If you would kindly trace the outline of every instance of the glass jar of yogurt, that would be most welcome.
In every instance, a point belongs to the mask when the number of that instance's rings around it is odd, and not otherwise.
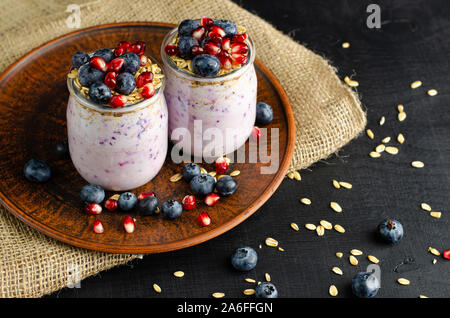
[[[257,79],[254,66],[255,52],[254,45],[250,38],[245,41],[249,48],[247,63],[238,68],[224,74],[219,74],[213,77],[203,77],[181,68],[166,53],[164,49],[167,44],[174,43],[174,39],[177,35],[178,28],[174,28],[165,38],[162,44],[161,53],[166,80],[166,87],[164,92],[169,110],[169,135],[176,147],[196,157],[213,158],[230,153],[243,146],[250,135],[254,126],[256,113]]]
[[[99,185],[108,190],[119,191],[134,189],[152,180],[159,172],[165,160],[168,144],[168,114],[166,102],[163,94],[164,84],[157,90],[154,96],[122,108],[113,108],[95,103],[84,97],[74,84],[74,79],[68,78],[67,83],[70,94],[66,113],[67,119],[68,140],[71,159],[76,169],[87,182]]]

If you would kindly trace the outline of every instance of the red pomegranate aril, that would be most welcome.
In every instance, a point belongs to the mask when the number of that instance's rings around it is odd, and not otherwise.
[[[247,33],[243,33],[239,34],[233,35],[232,40],[234,42],[238,42],[242,43],[246,40],[248,36],[247,37]]]
[[[226,36],[226,32],[225,31],[222,27],[216,25],[212,25],[210,31],[211,33],[215,33],[219,34],[222,38]]]
[[[215,168],[217,173],[220,174],[224,174],[228,169],[228,164],[226,160],[222,157],[219,157],[215,162]]]
[[[169,44],[167,44],[164,49],[165,53],[170,56],[173,56],[177,54],[178,53],[178,49],[177,45]]]
[[[248,48],[247,44],[243,43],[233,43],[231,46],[231,53],[237,53],[244,54],[248,53]]]
[[[152,196],[156,196],[154,192],[150,191],[148,192],[143,192],[141,193],[137,196],[138,200],[141,200],[145,198],[145,197]]]
[[[133,233],[135,229],[135,224],[134,219],[129,216],[126,216],[123,220],[122,222],[124,229],[127,233]]]
[[[125,106],[128,100],[126,95],[112,95],[109,101],[110,106],[113,108],[119,108]]]
[[[192,37],[198,41],[201,41],[203,38],[206,32],[206,29],[202,26],[199,27],[193,31],[192,36]]]
[[[210,32],[208,35],[212,42],[217,43],[221,43],[223,38],[219,33],[215,32]]]
[[[108,68],[108,66],[104,59],[98,56],[95,56],[91,58],[89,62],[90,66],[94,68],[103,72],[106,72]]]
[[[95,220],[93,224],[93,229],[94,233],[95,233],[99,234],[104,233],[104,227],[101,221],[99,220]]]
[[[145,43],[141,41],[136,41],[135,43],[131,44],[128,50],[128,51],[136,54],[139,55],[143,54],[145,50]]]
[[[221,56],[220,58],[219,56],[219,60],[221,63],[222,68],[226,69],[227,70],[232,69],[232,61],[229,57],[225,57]]]
[[[107,210],[111,212],[115,211],[118,207],[118,203],[117,200],[113,199],[107,199],[104,205]]]
[[[208,54],[213,55],[217,55],[220,51],[220,46],[218,44],[211,42],[207,42],[204,46],[205,49]]]
[[[148,61],[148,57],[147,56],[142,54],[143,55],[138,56],[140,57],[140,66],[144,66],[147,65]]]
[[[446,259],[450,259],[450,249],[448,249],[443,252],[443,257]]]
[[[115,58],[109,63],[108,67],[109,71],[118,72],[122,67],[124,63],[124,59],[122,58]]]
[[[196,206],[196,200],[194,195],[186,195],[183,199],[182,201],[183,207],[186,210],[193,210]]]
[[[116,85],[116,80],[117,74],[114,72],[108,72],[105,76],[104,82],[110,89],[114,89]]]
[[[247,63],[247,56],[242,54],[234,53],[236,54],[231,54],[231,57],[233,61],[239,64],[243,65]]]
[[[206,211],[203,211],[197,216],[197,220],[199,224],[200,225],[204,227],[205,227],[211,224],[211,219],[209,215]]]
[[[201,18],[201,25],[207,28],[211,27],[212,26],[214,22],[211,18],[205,16]]]
[[[256,126],[254,126],[252,130],[251,135],[253,140],[259,142],[260,136],[261,138],[261,133],[259,128]]]
[[[206,53],[204,48],[200,46],[193,46],[191,50],[193,55],[198,56],[196,55],[201,55]]]
[[[204,201],[207,206],[212,206],[216,205],[220,198],[220,196],[218,194],[214,193],[210,193],[205,197]]]
[[[127,49],[123,47],[117,47],[114,49],[114,53],[116,57],[122,56],[123,54],[127,52]]]
[[[231,47],[231,40],[228,38],[224,38],[222,41],[221,46],[222,44],[222,49],[228,51]]]
[[[131,44],[127,41],[120,41],[117,46],[118,47],[125,48],[123,49],[128,50],[128,48],[129,48]]]
[[[141,90],[141,95],[144,99],[148,99],[154,96],[156,91],[152,83],[148,83],[144,85],[142,91]]]
[[[152,72],[142,72],[138,77],[136,81],[136,85],[139,89],[140,88],[147,84],[152,82],[154,76]]]
[[[97,215],[101,213],[102,212],[102,208],[99,204],[94,202],[94,203],[87,204],[85,207],[85,212],[88,214],[93,215]]]

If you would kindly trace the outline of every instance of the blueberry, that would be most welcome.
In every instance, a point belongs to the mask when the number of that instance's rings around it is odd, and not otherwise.
[[[85,203],[100,203],[104,200],[105,196],[105,192],[103,188],[101,186],[93,184],[90,184],[85,186],[81,189],[80,194],[81,200]]]
[[[57,143],[55,149],[57,155],[61,157],[68,157],[69,155],[69,153],[68,140],[62,140]]]
[[[214,21],[213,25],[215,25],[219,26],[224,29],[225,32],[227,36],[231,36],[232,35],[237,34],[237,28],[236,24],[229,20],[225,20],[221,19],[222,20],[218,20]]]
[[[192,178],[196,176],[201,174],[201,169],[197,164],[193,163],[188,163],[183,167],[182,172],[183,177],[186,181],[190,182]]]
[[[198,41],[192,37],[190,36],[182,36],[179,38],[178,45],[178,54],[181,58],[186,59],[191,59],[193,58],[192,49],[194,46],[198,45]]]
[[[96,103],[99,104],[107,104],[109,101],[111,97],[111,91],[109,87],[105,84],[101,82],[95,82],[89,87],[89,91],[88,94],[91,100]]]
[[[121,73],[125,72],[130,73],[134,75],[140,67],[140,60],[139,56],[134,53],[130,52],[124,54],[120,57],[124,59],[124,63],[121,69],[120,70]]]
[[[256,122],[261,125],[266,125],[273,121],[273,111],[271,106],[263,102],[259,102],[256,106]]]
[[[114,54],[111,49],[103,48],[98,50],[93,53],[93,56],[98,56],[102,58],[107,63],[111,62],[111,60],[115,58]]]
[[[92,67],[88,64],[84,64],[79,68],[78,75],[79,80],[83,87],[90,87],[93,83],[98,82],[103,82],[105,75],[103,72]]]
[[[138,210],[140,214],[146,216],[155,214],[155,212],[158,206],[158,201],[156,197],[154,196],[147,196],[138,202]]]
[[[262,282],[262,283],[258,285],[255,289],[255,294],[256,298],[276,298],[278,297],[278,293],[276,288],[275,285],[269,282]]]
[[[165,202],[164,202],[161,207],[161,215],[166,218],[170,219],[174,219],[180,216],[182,212],[183,208],[181,203],[177,201],[173,200],[169,200]]]
[[[224,176],[218,180],[215,186],[216,189],[220,196],[227,196],[231,195],[237,190],[238,186],[237,182],[231,177],[229,176]]]
[[[240,271],[248,271],[252,269],[256,266],[258,258],[256,251],[253,248],[249,247],[241,247],[237,249],[236,249],[232,255],[231,258],[231,262],[234,268]]]
[[[404,232],[402,224],[400,222],[393,219],[386,219],[378,225],[378,231],[381,237],[387,241],[391,243],[396,243],[402,239]]]
[[[86,64],[90,59],[89,55],[86,53],[81,51],[77,51],[72,57],[72,63],[73,67],[77,69],[78,68],[84,64]]]
[[[180,36],[191,36],[194,30],[197,29],[200,25],[198,21],[189,19],[186,19],[181,22],[178,27],[178,32]]]
[[[51,176],[51,170],[47,162],[41,159],[34,159],[34,158],[30,160],[24,165],[24,173],[26,178],[30,181],[38,183],[42,183],[48,180]]]
[[[208,194],[213,192],[215,183],[215,178],[208,174],[202,174],[196,176],[191,179],[190,184],[190,188],[192,192],[196,195],[205,196]]]
[[[136,81],[134,77],[131,73],[125,72],[119,74],[116,79],[116,86],[115,90],[121,94],[127,95],[131,93],[134,89],[136,86]]]
[[[359,272],[352,280],[352,290],[355,296],[362,298],[370,298],[374,297],[377,293],[380,287],[380,283],[374,273],[368,272]]]
[[[128,211],[134,209],[137,204],[138,200],[136,196],[133,193],[129,192],[125,192],[121,194],[118,200],[118,204],[121,210],[122,209],[124,211]]]
[[[201,55],[199,55],[194,58],[192,62],[194,73],[200,75],[204,77],[212,77],[216,75],[220,69],[221,65],[219,59],[216,57],[211,55],[205,54]]]

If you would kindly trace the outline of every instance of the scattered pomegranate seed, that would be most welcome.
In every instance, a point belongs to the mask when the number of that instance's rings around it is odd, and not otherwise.
[[[213,55],[217,55],[220,51],[220,46],[217,44],[213,42],[207,42],[204,46],[204,48],[208,54]]]
[[[109,101],[110,106],[113,108],[119,108],[125,106],[128,100],[126,95],[112,95]]]
[[[93,229],[94,233],[100,234],[104,232],[104,227],[101,221],[99,220],[95,220],[93,224]]]
[[[212,206],[216,205],[220,198],[220,196],[218,194],[214,193],[210,193],[205,197],[204,201],[207,206]]]
[[[228,51],[231,47],[231,40],[229,38],[225,38],[224,40],[223,38],[221,45],[222,43],[222,49]]]
[[[133,233],[135,229],[135,224],[134,220],[130,216],[126,216],[122,221],[124,229],[127,233]]]
[[[201,18],[201,25],[207,28],[211,27],[214,22],[211,18],[205,16]]]
[[[194,195],[186,195],[183,199],[182,201],[183,207],[186,210],[193,210],[196,206],[196,200]]]
[[[142,54],[143,55],[138,56],[140,57],[140,66],[144,66],[147,65],[148,61],[148,57],[147,56]]]
[[[243,43],[233,43],[231,46],[231,53],[237,53],[244,54],[248,53],[248,49],[249,51],[247,44]]]
[[[131,44],[128,50],[130,52],[132,52],[138,55],[140,55],[144,53],[145,49],[145,42],[141,41],[136,41],[135,43]]]
[[[114,72],[108,72],[105,77],[104,82],[110,89],[114,89],[116,86],[116,80],[117,74]]]
[[[104,204],[104,205],[107,210],[111,212],[115,211],[118,207],[118,203],[117,200],[111,199],[107,199]]]
[[[145,197],[152,196],[156,196],[154,192],[150,191],[148,192],[143,192],[141,193],[137,196],[138,200],[141,200],[145,198]]]
[[[198,41],[201,41],[203,38],[206,32],[206,29],[202,26],[199,27],[193,31],[192,36],[194,38]]]
[[[197,220],[199,224],[200,225],[204,227],[205,227],[211,224],[211,219],[209,215],[206,211],[203,211],[197,216]]]
[[[156,91],[152,83],[148,83],[144,85],[142,91],[141,90],[141,95],[144,99],[148,99],[154,96]]]
[[[212,25],[214,26],[211,26],[210,32],[213,33],[217,33],[221,38],[222,36],[222,38],[226,36],[226,32],[225,31],[222,27],[216,25]]]
[[[94,203],[87,204],[84,209],[87,214],[93,215],[97,215],[101,213],[102,212],[102,208],[99,204],[94,202]]]
[[[127,41],[120,41],[117,46],[118,47],[125,48],[123,49],[128,50],[131,44]]]
[[[170,56],[173,56],[177,54],[178,53],[178,49],[177,45],[169,44],[167,44],[164,49],[166,54]]]
[[[242,65],[247,63],[247,56],[242,54],[241,54],[236,53],[231,55],[232,60],[237,63]]]
[[[450,259],[450,249],[448,249],[443,252],[443,257],[446,259]]]
[[[253,140],[259,142],[260,136],[261,138],[261,133],[259,128],[256,126],[254,126],[251,133],[252,137]]]
[[[193,46],[191,50],[193,55],[196,55],[194,56],[205,54],[205,49],[203,47],[199,46]]]
[[[221,43],[223,38],[219,33],[215,32],[210,32],[208,35],[212,42],[220,44]]]
[[[124,59],[122,58],[115,58],[109,63],[108,67],[109,71],[118,72],[122,67],[124,63]]]
[[[228,163],[227,162],[223,157],[218,157],[220,158],[216,159],[215,164],[216,172],[219,174],[223,174],[227,171],[228,167]]]
[[[94,68],[103,72],[106,72],[108,68],[108,66],[104,59],[99,56],[95,56],[91,58],[89,62],[90,66]]]
[[[136,86],[139,88],[144,86],[145,84],[153,82],[152,81],[154,76],[152,72],[142,72],[138,77],[136,81]]]
[[[121,46],[117,47],[114,49],[114,53],[116,57],[122,56],[123,54],[127,52],[127,49],[123,47],[119,47]]]

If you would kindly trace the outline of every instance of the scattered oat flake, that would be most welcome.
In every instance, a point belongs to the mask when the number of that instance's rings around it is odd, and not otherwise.
[[[412,82],[410,85],[411,88],[414,89],[419,87],[422,86],[422,82],[419,80]]]
[[[226,295],[224,293],[220,292],[216,292],[212,294],[212,297],[217,298],[222,298]]]
[[[424,295],[419,295],[419,298],[430,298]]]
[[[253,289],[246,289],[243,291],[244,295],[253,295],[255,294],[255,290]]]
[[[293,172],[289,172],[287,175],[288,178],[290,179],[294,179],[294,173]]]
[[[373,263],[376,264],[380,263],[379,262],[379,259],[372,255],[368,255],[368,260]]]
[[[385,116],[382,116],[379,121],[379,124],[380,126],[384,125],[385,121]]]
[[[369,153],[369,156],[373,158],[377,158],[381,157],[381,154],[375,151],[373,151]]]
[[[266,237],[265,243],[267,246],[276,247],[278,246],[278,241],[272,238],[268,237],[267,239]]]
[[[390,154],[394,155],[398,154],[399,150],[397,147],[389,146],[385,148],[385,151]]]
[[[341,187],[348,189],[352,189],[352,184],[347,182],[341,181],[339,183]]]
[[[316,229],[316,232],[318,236],[323,236],[325,232],[324,227],[322,225],[318,225]]]
[[[356,257],[352,255],[349,256],[349,261],[351,265],[355,266],[358,265],[358,261]]]
[[[428,251],[432,254],[433,254],[437,256],[440,256],[440,253],[437,249],[430,247],[429,246]]]
[[[201,168],[201,173],[203,174],[207,174],[206,168],[205,170],[202,166]]]
[[[170,177],[170,182],[176,182],[182,179],[182,175],[179,173],[176,174]]]
[[[403,144],[405,142],[405,138],[403,134],[401,133],[399,133],[397,137],[397,139],[398,143]]]
[[[336,256],[339,258],[342,258],[343,257],[343,253],[341,252],[336,252]]]
[[[301,198],[300,201],[302,203],[305,205],[309,205],[311,204],[311,200],[307,198]]]
[[[398,115],[398,121],[402,122],[403,121],[406,119],[406,115],[407,116],[405,112],[400,112]]]
[[[298,225],[295,223],[291,223],[290,225],[292,229],[294,229],[296,231],[300,230],[299,229]]]
[[[356,256],[363,255],[363,252],[357,249],[353,249],[349,252],[353,255]]]
[[[329,294],[334,297],[338,295],[338,290],[336,286],[335,285],[331,285],[329,288]]]
[[[404,106],[401,104],[400,103],[397,107],[398,112],[404,112]]]
[[[431,212],[432,210],[431,206],[429,204],[425,203],[421,203],[421,207],[423,210]]]
[[[184,276],[184,272],[182,271],[177,271],[172,274],[176,277],[183,277]]]
[[[378,145],[375,149],[376,152],[381,153],[384,151],[385,151],[386,147],[384,144],[379,144],[381,145]]]
[[[390,142],[391,138],[391,137],[388,136],[382,139],[382,143],[384,143],[385,144]]]
[[[411,166],[417,168],[422,168],[424,167],[424,163],[421,161],[413,161],[412,163],[411,161]]]
[[[432,262],[433,264],[433,265],[437,263],[437,259],[435,257]]]
[[[335,274],[339,275],[343,275],[343,271],[338,267],[333,267],[332,270]]]
[[[316,230],[316,225],[308,223],[309,224],[305,224],[305,228],[307,228],[309,230]]]
[[[340,185],[338,181],[333,179],[332,182],[333,186],[337,189],[340,189]]]
[[[410,281],[407,279],[403,278],[399,278],[397,281],[399,284],[404,285],[410,285]]]
[[[153,283],[153,288],[157,293],[161,293],[161,289],[160,286],[155,283],[154,285]]]
[[[357,87],[359,86],[359,82],[355,81],[356,80],[351,80],[347,75],[344,79],[345,82],[348,86],[353,87]]]
[[[335,230],[340,233],[345,233],[345,229],[340,225],[339,224],[335,224],[334,227]]]
[[[330,230],[332,229],[332,224],[329,222],[325,220],[321,220],[319,223],[321,224],[319,225],[322,225],[325,229]]]
[[[231,178],[232,177],[234,177],[240,175],[240,170],[236,170],[230,173]]]
[[[256,283],[256,280],[249,278],[245,278],[245,281],[249,283]]]
[[[431,89],[427,91],[427,94],[430,96],[434,96],[438,94],[438,91],[435,89]]]
[[[207,173],[213,177],[215,177],[217,173],[216,171],[212,171]]]
[[[430,216],[431,216],[438,219],[441,218],[441,214],[442,214],[441,212],[437,212],[433,211],[434,212],[430,212]]]
[[[366,132],[367,136],[371,139],[375,139],[373,138],[375,137],[373,131],[371,129],[367,129]]]
[[[301,181],[301,176],[299,172],[297,171],[292,172],[294,173],[294,179],[298,181]]]
[[[350,47],[350,43],[348,42],[343,42],[342,44],[342,48],[349,48]]]
[[[330,202],[330,206],[335,212],[340,213],[342,212],[342,209],[340,205],[336,202]]]
[[[265,278],[267,282],[270,282],[271,281],[271,277],[269,273],[265,273]]]
[[[278,247],[278,249],[280,252],[284,252],[285,251],[282,247]]]

